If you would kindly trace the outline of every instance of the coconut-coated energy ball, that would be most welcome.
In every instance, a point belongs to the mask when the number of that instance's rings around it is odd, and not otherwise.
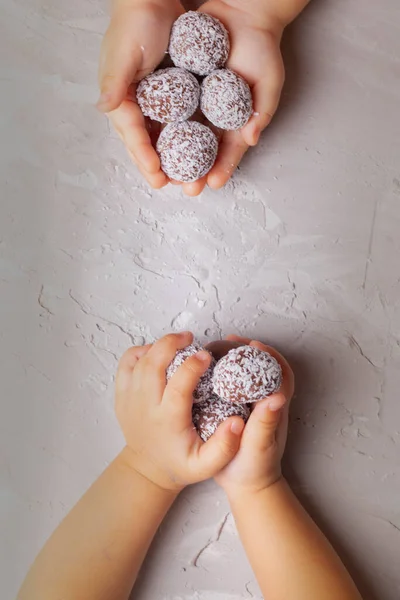
[[[237,74],[227,69],[220,69],[212,73],[205,78],[202,84],[200,105],[203,113],[212,124],[219,128],[230,131],[237,130],[245,126],[253,112],[252,94],[249,86],[245,80]]]
[[[204,76],[225,65],[229,55],[230,45],[228,32],[219,20],[205,13],[190,11],[178,17],[172,28],[169,46],[169,53],[173,63],[177,66],[188,70],[198,75]]]
[[[207,441],[216,430],[221,423],[232,416],[240,416],[246,423],[250,415],[250,409],[246,404],[240,403],[226,402],[214,395],[200,404],[193,405],[192,412],[192,417],[193,423],[199,435],[203,441]]]
[[[212,381],[214,393],[227,402],[251,403],[259,401],[278,391],[282,381],[282,370],[277,360],[267,352],[251,346],[246,345],[230,350],[226,356],[219,360],[214,370]]]
[[[213,357],[210,365],[207,370],[203,375],[193,393],[193,399],[194,403],[202,402],[212,395],[212,375],[216,362]],[[167,377],[167,381],[175,374],[179,367],[183,364],[185,360],[204,349],[196,340],[193,343],[176,353],[175,357],[169,366],[166,373]]]
[[[216,160],[218,149],[218,141],[211,129],[195,121],[168,124],[160,134],[156,147],[159,155],[162,169],[169,178],[182,182],[194,182],[208,173]]]
[[[139,84],[137,90],[137,101],[144,115],[156,121],[163,123],[171,123],[188,119],[192,116],[198,107],[200,95],[200,86],[197,80],[191,73],[179,68],[167,68],[158,70],[145,77]]]

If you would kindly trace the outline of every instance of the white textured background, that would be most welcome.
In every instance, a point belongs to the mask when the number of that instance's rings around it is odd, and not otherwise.
[[[400,597],[399,553],[400,543],[400,266],[400,9],[398,1],[316,0],[285,39],[288,81],[279,116],[224,191],[188,200],[175,187],[152,193],[129,162],[121,145],[104,118],[95,111],[97,56],[107,18],[103,6],[93,0],[75,1],[2,0],[0,11],[0,204],[1,558],[1,597],[12,599],[31,561],[53,528],[123,444],[113,413],[113,377],[119,356],[131,344],[155,338],[172,329],[191,328],[205,342],[230,332],[241,332],[277,345],[294,362],[298,380],[287,459],[290,481],[342,553],[368,598],[396,600]],[[237,539],[227,503],[211,481],[184,493],[160,533],[135,594],[137,600],[234,600],[261,597]]]

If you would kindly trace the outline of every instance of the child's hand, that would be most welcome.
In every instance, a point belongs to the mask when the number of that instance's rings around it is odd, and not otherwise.
[[[283,24],[271,14],[267,12],[269,3],[262,0],[254,0],[250,2],[240,2],[236,0],[209,0],[199,9],[220,19],[230,32],[231,50],[227,66],[245,79],[251,87],[254,101],[254,115],[243,129],[235,132],[223,132],[217,160],[209,175],[191,186],[192,196],[202,191],[207,183],[212,189],[219,189],[228,181],[248,148],[257,144],[261,132],[270,122],[278,106],[284,79],[284,68],[280,48],[280,43],[283,30]]]
[[[157,189],[167,184],[169,180],[161,170],[159,158],[152,144],[150,135],[152,126],[157,128],[157,124],[144,118],[136,101],[136,86],[138,82],[156,68],[162,61],[167,50],[172,24],[184,10],[178,0],[114,0],[110,24],[103,41],[100,58],[99,81],[101,93],[98,105],[99,110],[108,114],[116,130],[124,142],[130,156],[150,185]]]
[[[281,461],[287,439],[288,416],[289,404],[294,392],[294,375],[287,361],[275,350],[259,342],[230,336],[232,341],[241,341],[268,352],[276,358],[282,367],[283,381],[279,392],[256,404],[243,433],[238,453],[229,465],[214,478],[224,489],[228,495],[243,491],[257,492],[268,487],[277,481],[281,476]]]
[[[204,445],[192,424],[192,394],[199,380],[210,364],[210,355],[205,351],[187,359],[167,384],[166,379],[166,370],[178,351],[191,343],[194,337],[189,333],[167,335],[153,345],[129,349],[121,359],[116,380],[116,413],[130,451],[131,465],[142,475],[163,489],[179,491],[185,486],[214,476],[230,462],[238,450],[244,425],[243,420],[238,417],[231,417],[221,425],[213,436]]]

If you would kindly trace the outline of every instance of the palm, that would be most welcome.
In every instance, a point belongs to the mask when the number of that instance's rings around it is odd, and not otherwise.
[[[136,101],[136,84],[159,65],[163,60],[167,51],[172,24],[184,10],[178,0],[174,0],[164,6],[160,6],[125,8],[113,18],[103,41],[100,65],[100,79],[103,86],[108,77],[111,81],[115,91],[114,106],[107,110],[113,124],[126,146],[129,154],[149,183],[155,188],[159,188],[168,183],[168,179],[161,170],[160,162],[152,142],[153,134],[157,134],[160,128],[158,124],[151,121],[143,116]]]

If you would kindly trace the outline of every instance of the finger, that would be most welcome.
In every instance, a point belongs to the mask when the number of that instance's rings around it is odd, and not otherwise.
[[[192,421],[192,417],[193,393],[201,377],[210,365],[211,357],[209,353],[205,351],[201,351],[185,360],[168,382],[163,398],[163,404],[168,412],[168,416],[172,418],[174,422],[179,428],[188,426]]]
[[[252,340],[250,338],[238,336],[234,334],[229,334],[231,335],[226,336],[226,340],[230,341],[241,342],[244,344],[242,345],[249,345]]]
[[[131,381],[131,376],[134,369],[139,360],[144,356],[145,356],[151,347],[149,343],[148,345],[129,348],[122,356],[119,362],[116,378],[116,389],[117,393],[122,393],[128,389]]]
[[[281,412],[281,418],[278,429],[276,433],[276,437],[277,443],[279,448],[284,448],[286,444],[288,434],[289,416],[290,401],[287,401]]]
[[[159,158],[151,142],[150,136],[146,128],[146,124],[145,119],[137,103],[131,100],[124,100],[118,109],[109,113],[109,116],[114,126],[126,145],[128,150],[132,153],[137,164],[141,166],[149,174],[156,174],[160,172],[161,167]]]
[[[132,347],[127,350],[122,356],[119,362],[118,369],[121,371],[132,371],[139,359],[146,355],[152,346],[152,344],[147,344],[147,345]]]
[[[169,182],[168,178],[161,170],[155,174],[151,174],[146,171],[142,166],[143,165],[138,164],[133,154],[127,149],[128,154],[133,162],[136,166],[142,175],[153,189],[160,189],[166,186]]]
[[[103,112],[115,111],[126,97],[127,89],[134,79],[137,72],[141,67],[143,59],[143,51],[137,43],[136,36],[132,35],[132,18],[128,18],[131,13],[126,13],[122,17],[114,18],[104,38],[100,59],[99,77],[100,97],[97,104],[97,108]]]
[[[230,132],[225,134],[222,138],[220,145],[217,159],[215,164],[207,176],[207,183],[209,187],[215,190],[219,189],[225,185],[230,178],[237,167],[248,148],[248,144],[244,141],[240,132]]]
[[[185,332],[180,334],[168,334],[153,344],[149,351],[137,365],[135,372],[140,379],[145,382],[146,390],[149,400],[156,404],[161,404],[167,383],[166,374],[167,368],[175,357],[177,351],[182,349],[193,342],[193,335],[189,332]]]
[[[269,125],[278,107],[284,81],[284,69],[283,64],[280,59],[272,77],[270,73],[254,85],[252,90],[254,111],[252,116],[249,121],[241,131],[244,141],[250,146],[254,146],[258,143],[261,132]]]
[[[196,459],[195,468],[196,473],[201,473],[202,479],[210,478],[214,476],[226,466],[234,457],[238,451],[242,434],[244,429],[244,421],[239,417],[231,417],[222,423],[206,443],[201,445]]]
[[[255,452],[261,452],[266,450],[272,446],[276,441],[276,434],[281,418],[281,409],[285,406],[286,400],[285,395],[278,393],[266,399],[255,404],[254,408],[246,425],[243,441],[243,443],[250,444]]]
[[[188,196],[193,197],[197,196],[202,193],[207,183],[207,176],[204,176],[204,177],[194,182],[187,183],[183,183],[183,192]]]
[[[177,352],[182,349],[191,344],[193,340],[193,334],[190,332],[184,332],[176,334],[168,334],[154,343],[152,347],[146,355],[146,363],[154,367],[159,371],[163,371],[165,376],[166,370],[174,358]]]

